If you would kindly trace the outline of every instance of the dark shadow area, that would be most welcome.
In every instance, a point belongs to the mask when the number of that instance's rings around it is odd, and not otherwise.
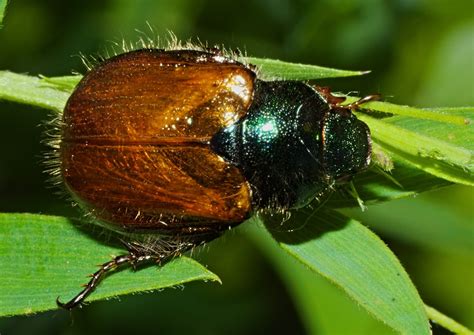
[[[354,177],[354,186],[359,196],[366,205],[411,196],[416,193],[448,186],[453,184],[451,182],[438,178],[432,175],[404,164],[396,163],[394,169],[390,172],[386,172],[403,187],[398,186],[394,181],[378,172],[374,166],[368,170]],[[336,208],[357,207],[359,206],[354,196],[347,192],[348,188],[341,186],[335,193],[327,203],[327,207]]]
[[[344,229],[348,223],[350,219],[341,214],[326,208],[318,208],[314,210],[306,209],[296,210],[291,212],[291,216],[287,221],[283,220],[277,215],[261,217],[264,223],[266,228],[277,241],[289,244],[298,244],[319,238],[325,234]]]
[[[125,254],[127,251],[124,241],[128,240],[125,236],[111,230],[100,226],[94,223],[93,221],[86,218],[78,218],[77,216],[72,218],[68,218],[74,228],[78,233],[86,238],[91,239],[95,241],[100,244],[123,249]]]

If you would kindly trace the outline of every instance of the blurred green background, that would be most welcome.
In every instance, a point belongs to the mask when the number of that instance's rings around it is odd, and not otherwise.
[[[470,0],[254,0],[245,2],[208,0],[143,1],[11,0],[0,36],[0,70],[52,76],[85,71],[77,54],[97,54],[113,41],[136,40],[139,35],[135,30],[147,31],[146,21],[154,27],[156,34],[166,36],[169,29],[181,39],[195,38],[215,44],[246,50],[248,55],[355,70],[373,70],[368,76],[326,81],[317,84],[332,86],[335,91],[357,91],[361,94],[380,92],[389,101],[423,107],[474,105],[474,2]],[[212,244],[197,257],[222,278],[223,284],[190,283],[185,288],[126,297],[113,301],[95,303],[75,312],[55,311],[32,316],[0,319],[0,334],[94,334],[144,332],[166,334],[190,333],[195,334],[389,334],[390,330],[371,317],[335,287],[296,264],[267,241],[262,241],[252,228],[245,225]],[[455,186],[420,196],[371,207],[363,214],[358,209],[350,212],[376,231],[399,257],[414,281],[424,301],[470,327],[474,328],[474,193],[471,188]],[[0,101],[1,122],[0,137],[0,212],[27,212],[79,216],[75,211],[49,188],[40,163],[46,148],[40,143],[48,111]],[[445,333],[442,329],[434,328],[437,334]]]

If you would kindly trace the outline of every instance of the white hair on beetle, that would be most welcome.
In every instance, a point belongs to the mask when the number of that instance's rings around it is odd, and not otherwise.
[[[252,65],[246,61],[247,54],[245,50],[238,49],[231,49],[227,48],[222,45],[217,45],[209,46],[208,42],[203,42],[198,38],[181,41],[172,31],[168,30],[166,38],[162,38],[156,33],[154,28],[147,22],[148,32],[135,29],[139,37],[134,41],[128,41],[123,38],[118,41],[111,41],[109,45],[105,47],[102,53],[95,55],[86,55],[79,53],[80,59],[89,72],[106,60],[120,55],[126,53],[144,49],[153,49],[166,51],[187,50],[191,50],[217,54],[223,57],[242,64],[246,67],[249,67],[260,78],[260,70],[258,66]]]

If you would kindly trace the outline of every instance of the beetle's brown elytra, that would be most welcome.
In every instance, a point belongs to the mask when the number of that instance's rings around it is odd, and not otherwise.
[[[154,50],[139,50],[116,57],[102,64],[83,79],[67,103],[63,118],[62,143],[60,152],[63,177],[67,187],[83,205],[93,210],[96,219],[123,229],[147,229],[188,233],[222,230],[247,218],[251,209],[250,190],[242,173],[211,150],[208,143],[217,131],[234,123],[245,114],[251,102],[255,77],[254,73],[239,64],[196,51],[180,51],[158,52]]]
[[[371,152],[370,133],[368,127],[351,113],[359,104],[378,97],[372,96],[345,107],[340,105],[344,100],[334,97],[327,88],[320,88],[296,81],[264,81],[258,78],[253,66],[243,64],[232,57],[215,50],[177,50],[141,49],[112,57],[90,70],[78,85],[68,101],[63,114],[59,151],[62,180],[75,200],[98,222],[133,239],[126,242],[129,253],[104,264],[94,275],[84,290],[67,303],[58,302],[59,306],[70,309],[80,304],[94,289],[106,273],[122,265],[133,265],[148,261],[164,262],[195,246],[219,236],[224,231],[241,223],[258,211],[283,211],[304,206],[332,189],[337,181],[346,181],[369,165]],[[135,236],[160,235],[149,242]]]

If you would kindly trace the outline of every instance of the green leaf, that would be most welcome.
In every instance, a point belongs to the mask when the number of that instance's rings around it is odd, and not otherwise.
[[[41,79],[45,86],[49,86],[56,89],[71,93],[82,78],[84,76],[80,75],[71,75],[71,76],[49,77],[44,76],[40,76]]]
[[[278,60],[249,57],[244,57],[243,61],[250,64],[257,65],[259,68],[262,76],[267,80],[274,79],[274,78],[290,80],[305,80],[340,77],[356,76],[368,73],[367,71],[352,71],[335,69],[311,65],[295,63],[291,63]]]
[[[55,300],[59,295],[64,300],[71,298],[81,290],[80,285],[88,281],[87,275],[97,270],[97,265],[109,261],[111,256],[126,253],[122,248],[97,240],[66,218],[52,216],[25,214],[0,214],[0,316],[27,314],[57,308]],[[218,277],[190,258],[181,257],[161,267],[153,266],[138,270],[125,269],[108,277],[87,300],[90,301],[180,285],[189,281],[202,280],[220,281]]]
[[[7,0],[0,0],[0,30],[3,26],[2,24],[3,20],[6,10],[7,4]]]
[[[427,120],[395,118],[378,119],[358,113],[358,118],[365,122],[370,128],[373,139],[384,149],[399,159],[435,176],[454,182],[474,186],[474,171],[473,152],[471,147],[474,132],[471,124],[456,125]]]
[[[44,83],[41,79],[37,77],[13,73],[8,71],[0,71],[0,99],[37,106],[59,112],[63,110],[70,93],[50,87]]]
[[[456,146],[464,148],[472,153],[474,151],[473,130],[473,125],[469,122],[459,125],[442,122],[434,122],[406,117],[395,116],[397,117],[387,118],[383,121],[414,131],[418,132],[426,136],[432,137]],[[450,115],[466,120],[469,120],[474,117],[474,108],[465,108],[461,107],[456,110],[457,111],[451,110]]]
[[[459,125],[466,125],[471,123],[473,115],[474,107],[468,107],[447,108],[425,109],[421,109],[413,107],[393,104],[385,101],[374,101],[365,103],[360,106],[361,109],[371,110],[398,115],[407,116],[412,118],[416,118],[437,121]],[[347,97],[346,102],[348,103],[358,101],[359,97]],[[466,115],[457,115],[453,112],[458,112],[466,113]]]
[[[474,113],[474,107],[438,107],[436,108],[426,108],[423,110],[439,113],[451,114],[455,114],[462,113],[460,114],[470,113],[470,115],[471,119],[474,115],[471,113]]]
[[[396,332],[378,320],[373,318],[366,310],[362,309],[341,290],[326,279],[303,266],[292,257],[286,253],[271,239],[263,228],[254,224],[242,225],[242,227],[248,235],[255,240],[255,244],[270,261],[279,274],[292,297],[299,315],[306,327],[306,334],[396,334]]]
[[[383,242],[379,238],[363,225],[334,211],[322,209],[312,214],[302,210],[294,213],[290,221],[283,226],[279,224],[275,225],[266,220],[266,225],[268,230],[283,249],[309,268],[327,278],[338,286],[371,314],[399,332],[407,334],[430,334],[429,324],[423,303],[409,277],[398,260]]]

